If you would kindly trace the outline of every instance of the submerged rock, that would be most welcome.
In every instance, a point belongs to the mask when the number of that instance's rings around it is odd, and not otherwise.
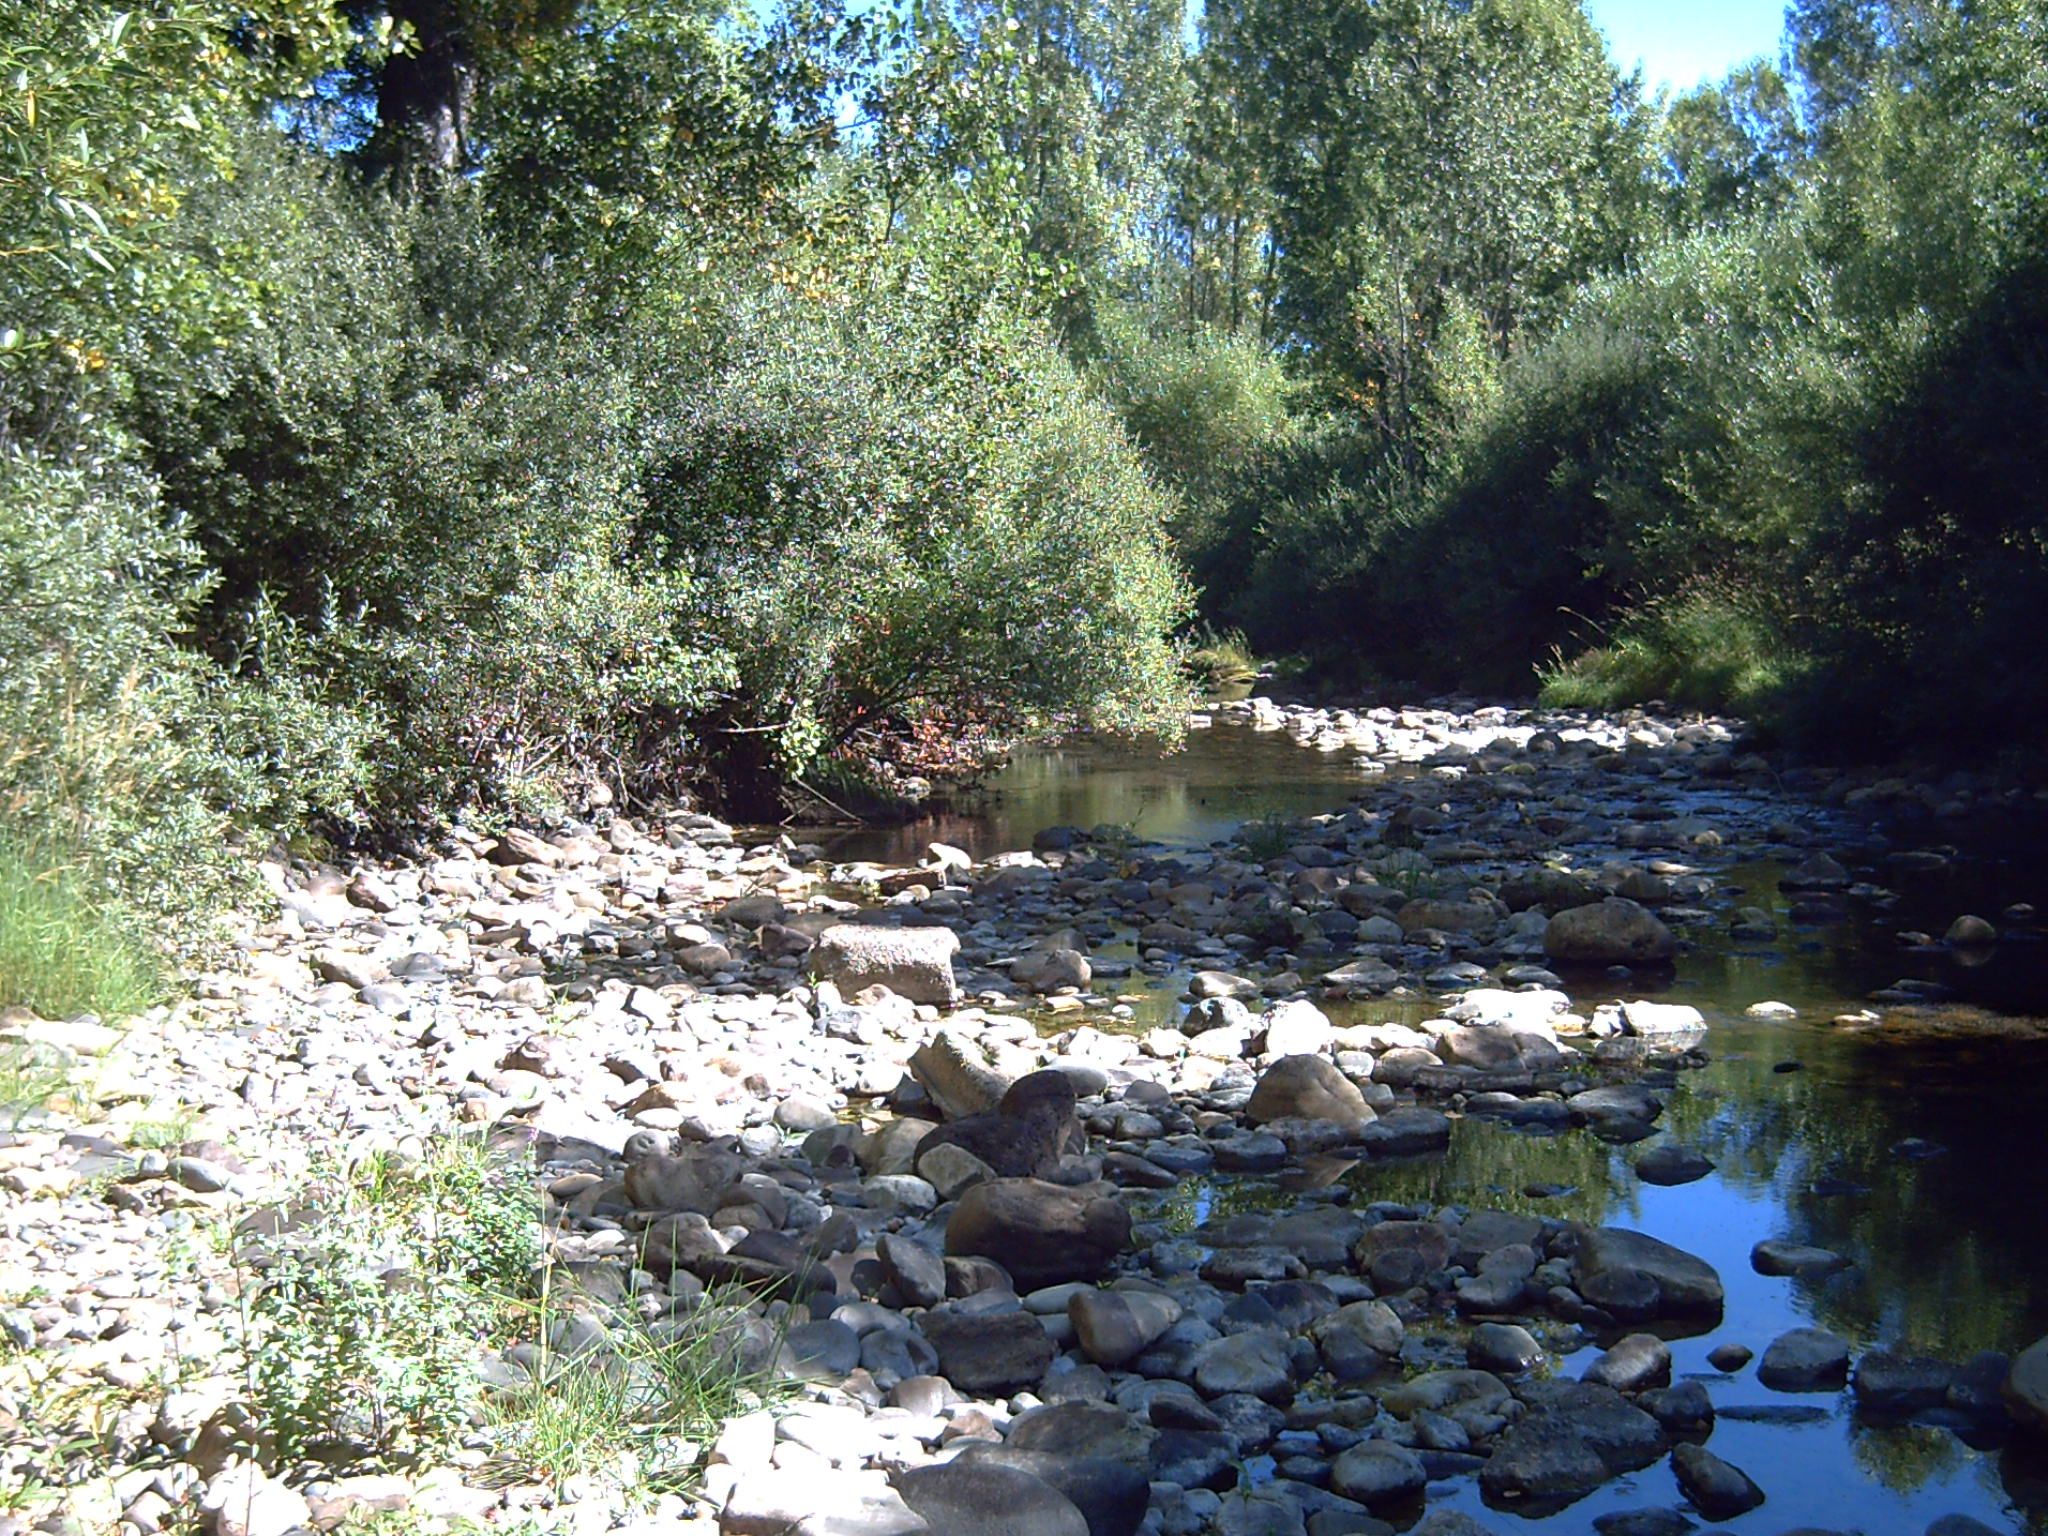
[[[1622,964],[1635,965],[1668,963],[1676,953],[1676,940],[1670,929],[1644,906],[1624,898],[1611,897],[1597,903],[1566,909],[1553,916],[1544,934],[1544,951],[1552,960],[1567,964],[1596,965]]]

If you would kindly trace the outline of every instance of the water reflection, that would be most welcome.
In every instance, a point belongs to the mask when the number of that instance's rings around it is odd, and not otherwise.
[[[1306,751],[1282,733],[1223,727],[1192,732],[1187,747],[1179,752],[1105,738],[1081,738],[1055,746],[1022,750],[978,792],[949,809],[896,828],[806,831],[833,859],[915,864],[933,840],[960,846],[977,858],[1029,846],[1034,833],[1055,825],[1131,827],[1140,838],[1174,847],[1201,847],[1228,836],[1245,821],[1268,815],[1305,816],[1340,808],[1365,782],[1354,755]]]
[[[1839,919],[1798,925],[1777,885],[1786,864],[1766,858],[1704,866],[1721,882],[1713,921],[1685,930],[1695,942],[1662,992],[1707,1014],[1711,1063],[1671,1090],[1662,1134],[1702,1150],[1718,1167],[1706,1180],[1672,1189],[1641,1184],[1631,1164],[1649,1145],[1616,1149],[1583,1134],[1538,1138],[1478,1119],[1461,1120],[1442,1159],[1363,1165],[1343,1175],[1355,1199],[1503,1208],[1638,1228],[1701,1255],[1720,1271],[1729,1292],[1724,1322],[1711,1336],[1674,1343],[1676,1370],[1705,1377],[1721,1407],[1818,1405],[1828,1412],[1805,1425],[1724,1418],[1711,1444],[1765,1487],[1769,1503],[1725,1528],[1769,1536],[1797,1527],[1916,1533],[1944,1514],[1964,1512],[2001,1529],[2048,1533],[2048,1453],[2025,1447],[1973,1448],[1946,1429],[1858,1422],[1848,1395],[1791,1398],[1762,1388],[1750,1370],[1724,1378],[1705,1359],[1713,1343],[1738,1340],[1758,1351],[1785,1330],[1815,1322],[1841,1332],[1859,1352],[1875,1347],[1960,1361],[1981,1350],[2014,1351],[2048,1331],[2048,1172],[2039,1117],[2048,1099],[2048,1043],[1889,1039],[1851,1033],[1829,1024],[1902,976],[1938,982],[1983,1005],[2048,1014],[2048,965],[2023,930],[1979,967],[1901,947],[1900,930],[1942,931],[1963,910],[1997,917],[2009,902],[2035,899],[2033,844],[2010,840],[1930,871],[1885,861],[1887,850],[1926,841],[1927,828],[1872,837],[1852,866],[1897,892],[1893,902],[1849,901]],[[913,861],[935,837],[983,855],[1022,846],[1044,825],[1135,824],[1139,835],[1184,848],[1205,845],[1253,816],[1333,811],[1369,787],[1355,762],[1302,749],[1283,736],[1224,728],[1198,733],[1177,757],[1092,742],[1018,756],[984,812],[834,840],[835,856]],[[1432,1500],[1470,1511],[1487,1529],[1583,1533],[1600,1513],[1683,1502],[1670,1471],[1660,1463],[1549,1519],[1526,1520],[1483,1509],[1472,1481],[1438,1486]],[[1236,1209],[1266,1209],[1302,1198],[1267,1181],[1190,1181],[1167,1195],[1159,1214],[1179,1230]],[[1825,1279],[1772,1279],[1751,1270],[1750,1249],[1765,1238],[1791,1238],[1839,1251],[1852,1266]],[[1775,942],[1733,942],[1727,924],[1736,905],[1770,908],[1781,933]],[[1339,1011],[1339,1022],[1414,1016],[1417,1006],[1378,1002]],[[1176,1015],[1176,977],[1139,1006],[1144,1025]],[[1797,1008],[1795,1022],[1749,1020],[1743,1010],[1768,998]],[[1707,813],[1727,805],[1736,791],[1711,790],[1684,803]],[[1617,993],[1581,984],[1574,994],[1583,1009]],[[1592,860],[1614,856],[1609,842],[1586,850]],[[1811,823],[1826,813],[1787,806]]]

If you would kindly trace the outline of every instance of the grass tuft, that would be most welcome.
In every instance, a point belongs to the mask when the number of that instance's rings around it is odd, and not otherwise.
[[[1541,673],[1541,701],[1549,707],[1606,710],[1658,699],[1680,707],[1755,716],[1771,714],[1797,681],[1802,665],[1772,624],[1741,599],[1713,588],[1700,588],[1645,606],[1630,617],[1607,643],[1569,659],[1560,656]]]
[[[1217,695],[1249,688],[1261,676],[1261,667],[1242,630],[1232,629],[1223,632],[1205,631],[1186,655],[1185,665],[1204,694]]]
[[[127,916],[91,887],[79,864],[45,840],[7,828],[0,831],[0,1006],[19,1005],[47,1018],[62,1019],[88,1012],[114,1019],[137,1013],[163,997],[165,978],[161,962]]]
[[[785,1391],[770,1367],[781,1349],[782,1332],[753,1315],[744,1293],[707,1293],[683,1316],[649,1324],[632,1315],[614,1316],[599,1342],[571,1355],[552,1347],[569,1318],[546,1293],[534,1310],[528,1331],[539,1339],[539,1353],[527,1382],[489,1397],[486,1412],[497,1445],[492,1461],[510,1477],[558,1486],[575,1479],[610,1477],[655,1492],[688,1487],[706,1444],[726,1421],[769,1403]]]

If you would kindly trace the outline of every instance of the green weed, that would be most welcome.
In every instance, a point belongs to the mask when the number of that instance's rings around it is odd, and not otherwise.
[[[1298,834],[1291,821],[1277,813],[1268,813],[1241,825],[1236,835],[1237,843],[1253,861],[1261,863],[1282,856],[1298,839]]]
[[[1628,619],[1605,644],[1567,660],[1560,654],[1542,673],[1541,701],[1550,707],[1606,710],[1659,698],[1681,707],[1752,715],[1768,712],[1783,701],[1798,675],[1799,660],[1773,628],[1746,606],[1711,591],[1692,591],[1670,602],[1647,604]]]
[[[164,975],[160,962],[140,934],[101,891],[94,891],[78,859],[45,840],[10,829],[0,832],[0,1005],[22,1005],[45,1017],[59,1019],[87,1012],[113,1019],[137,1013],[164,995]]]
[[[526,1181],[496,1158],[479,1138],[457,1138],[438,1144],[418,1161],[384,1153],[318,1168],[310,1181],[312,1209],[252,1256],[257,1281],[248,1303],[252,1392],[260,1417],[279,1456],[421,1454],[450,1443],[474,1420],[481,1398],[480,1356],[488,1346],[507,1337],[518,1309],[533,1293],[542,1251],[535,1195]]]
[[[1261,676],[1261,666],[1241,628],[1218,631],[1205,628],[1185,657],[1185,664],[1201,690],[1207,695],[1219,695],[1248,688]]]
[[[531,1316],[540,1352],[527,1383],[491,1397],[487,1412],[498,1439],[497,1466],[507,1476],[556,1484],[575,1478],[606,1474],[653,1489],[682,1488],[692,1479],[704,1443],[725,1422],[780,1395],[771,1367],[784,1335],[750,1313],[744,1293],[712,1293],[701,1297],[683,1317],[649,1326],[632,1315],[613,1319],[601,1343],[574,1355],[558,1353],[551,1344],[563,1319],[546,1294]]]
[[[66,1073],[46,1055],[32,1047],[16,1045],[0,1045],[0,1130],[12,1126],[26,1114],[40,1109],[67,1087]]]

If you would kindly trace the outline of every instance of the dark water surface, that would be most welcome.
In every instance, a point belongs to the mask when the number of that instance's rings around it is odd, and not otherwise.
[[[1659,996],[1701,1008],[1711,1026],[1708,1068],[1684,1075],[1661,1123],[1665,1136],[1702,1149],[1718,1166],[1706,1180],[1670,1189],[1641,1184],[1630,1165],[1645,1147],[1611,1148],[1580,1131],[1546,1140],[1463,1119],[1447,1156],[1405,1165],[1365,1164],[1348,1176],[1353,1197],[1516,1209],[1638,1228],[1703,1256],[1727,1284],[1726,1318],[1710,1335],[1673,1342],[1676,1374],[1703,1376],[1717,1406],[1820,1409],[1807,1424],[1720,1421],[1709,1444],[1763,1486],[1767,1504],[1720,1529],[1771,1536],[1801,1528],[1915,1536],[1941,1515],[1964,1512],[2002,1531],[2048,1532],[2048,1458],[2003,1445],[1970,1446],[1948,1427],[1863,1422],[1847,1393],[1787,1395],[1762,1388],[1750,1367],[1723,1377],[1705,1361],[1714,1344],[1739,1341],[1759,1353],[1784,1330],[1816,1322],[1847,1337],[1857,1354],[1874,1347],[1959,1361],[1980,1350],[2017,1351],[2048,1331],[2048,1042],[1943,1039],[1904,1042],[1848,1032],[1829,1023],[1899,977],[1934,978],[1981,1006],[2048,1014],[2048,946],[2017,936],[1982,967],[1904,951],[1896,933],[1914,927],[1940,934],[1958,911],[1996,916],[2012,900],[2048,901],[2034,840],[2003,830],[1944,870],[1916,877],[1884,864],[1883,846],[1919,847],[1960,835],[1946,824],[1896,828],[1837,822],[1852,869],[1899,892],[1897,905],[1822,927],[1793,926],[1775,863],[1707,866],[1741,904],[1773,908],[1781,936],[1768,944],[1730,941],[1725,918],[1684,931],[1697,942]],[[913,861],[935,836],[986,857],[1055,824],[1135,823],[1139,836],[1180,848],[1208,844],[1254,816],[1338,810],[1368,783],[1353,754],[1309,751],[1282,734],[1218,724],[1173,757],[1091,743],[1023,754],[996,781],[985,813],[827,843],[836,857]],[[1586,1532],[1607,1511],[1683,1505],[1668,1464],[1660,1462],[1545,1520],[1484,1508],[1474,1479],[1433,1486],[1432,1497],[1503,1531]],[[1766,1279],[1751,1270],[1750,1249],[1764,1238],[1796,1238],[1848,1255],[1853,1267],[1821,1280]],[[1191,1185],[1173,1196],[1182,1217],[1280,1198],[1269,1185]],[[1422,1323],[1412,1335],[1462,1365],[1454,1324]],[[1799,1009],[1793,1022],[1751,1021],[1742,1010],[1767,998]],[[1397,1016],[1398,1003],[1350,1004],[1339,1023]],[[1818,825],[1830,814],[1787,800],[1786,817]],[[1170,1012],[1181,978],[1168,978],[1156,1006]],[[1529,1185],[1565,1185],[1568,1194],[1535,1199]],[[1584,1012],[1603,995],[1579,986],[1572,995]],[[1593,1356],[1586,1352],[1559,1365],[1575,1377]]]

